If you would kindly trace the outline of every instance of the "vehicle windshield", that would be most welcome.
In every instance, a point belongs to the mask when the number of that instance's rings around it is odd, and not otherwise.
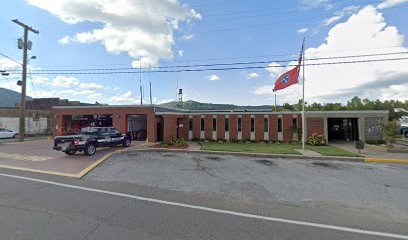
[[[99,129],[91,128],[82,128],[80,132],[80,134],[87,135],[93,135],[97,134],[98,130]]]

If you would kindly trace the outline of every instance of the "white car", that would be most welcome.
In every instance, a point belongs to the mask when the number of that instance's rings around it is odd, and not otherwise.
[[[18,132],[4,128],[0,128],[0,138],[14,138],[18,137]]]

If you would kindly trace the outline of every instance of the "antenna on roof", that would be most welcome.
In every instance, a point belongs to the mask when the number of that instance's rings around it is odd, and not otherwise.
[[[152,92],[151,77],[151,68],[149,63],[149,83],[150,97],[150,103],[152,106]]]
[[[142,79],[141,74],[142,76],[141,71],[141,66],[142,68],[141,61],[142,60],[140,57],[139,68],[139,74],[140,90],[140,105],[144,104],[143,103],[142,88]]]

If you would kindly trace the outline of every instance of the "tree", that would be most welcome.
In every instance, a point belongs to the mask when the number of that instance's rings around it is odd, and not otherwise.
[[[393,147],[393,143],[394,144],[396,139],[399,135],[399,125],[396,120],[392,120],[392,121],[383,122],[381,123],[381,127],[382,131],[386,138],[386,140],[390,147]]]

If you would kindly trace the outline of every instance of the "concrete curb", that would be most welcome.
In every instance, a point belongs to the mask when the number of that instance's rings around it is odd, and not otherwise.
[[[312,156],[297,155],[291,154],[274,154],[252,153],[236,152],[216,151],[196,150],[176,149],[156,148],[154,149],[137,149],[131,151],[141,152],[151,152],[155,151],[164,152],[175,152],[205,154],[229,155],[239,156],[243,156],[259,158],[273,158],[294,159],[317,160],[327,160],[346,161],[361,162],[365,162],[365,159],[362,157],[351,157],[329,156],[320,156],[316,157]]]
[[[386,159],[370,158],[366,158],[365,157],[364,162],[373,163],[381,163],[398,164],[408,164],[408,159],[404,160],[405,159]]]

